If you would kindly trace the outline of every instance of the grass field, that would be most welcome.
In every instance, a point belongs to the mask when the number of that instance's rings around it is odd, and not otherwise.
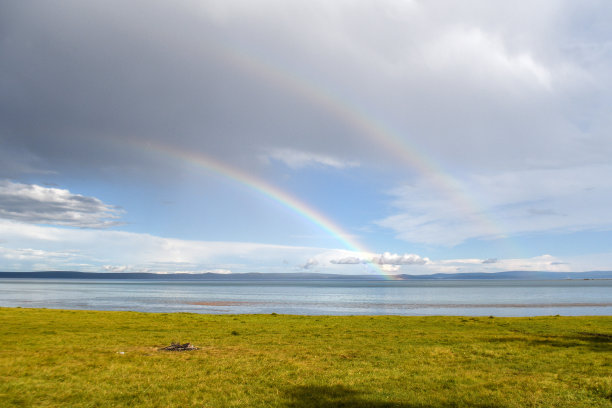
[[[535,318],[443,317],[231,315],[156,314],[0,308],[0,406],[81,407],[151,406],[156,407],[556,407],[612,407],[612,317],[539,317]],[[197,351],[179,352],[158,351],[172,341],[190,342],[201,348]]]

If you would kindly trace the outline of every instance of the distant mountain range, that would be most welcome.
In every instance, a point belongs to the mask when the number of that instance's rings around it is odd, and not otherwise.
[[[0,279],[5,278],[67,279],[102,279],[125,280],[215,280],[219,281],[236,280],[260,280],[264,281],[279,280],[387,280],[389,277],[374,275],[349,275],[306,273],[249,273],[221,274],[213,273],[191,274],[121,273],[99,273],[68,271],[40,271],[38,272],[0,272]],[[526,280],[554,280],[577,279],[612,279],[612,271],[566,272],[519,271],[508,271],[493,273],[466,273],[419,275],[400,274],[391,276],[392,279],[401,280]]]

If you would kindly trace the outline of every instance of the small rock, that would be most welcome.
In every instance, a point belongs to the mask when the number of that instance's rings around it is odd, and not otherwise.
[[[198,347],[196,347],[190,343],[183,343],[185,344],[176,343],[172,342],[171,345],[161,348],[158,350],[173,351],[185,351],[198,350]]]

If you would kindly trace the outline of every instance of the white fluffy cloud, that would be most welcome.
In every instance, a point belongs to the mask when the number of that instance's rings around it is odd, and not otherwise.
[[[348,256],[350,257],[345,257],[337,259],[331,259],[329,262],[333,264],[346,265],[366,264],[370,261],[366,259],[353,256]]]
[[[386,252],[381,255],[372,259],[373,263],[381,265],[421,265],[425,264],[430,260],[427,258],[423,258],[418,255],[412,254],[407,254],[399,255]]]
[[[75,258],[79,254],[75,251],[48,251],[39,249],[25,248],[12,249],[10,248],[0,247],[0,257],[10,262],[13,261],[19,261],[26,260],[30,261],[35,260],[39,262],[47,260],[59,260],[65,262]]]
[[[423,265],[430,261],[428,258],[423,258],[415,254],[393,254],[387,252],[377,255],[367,255],[363,254],[359,256],[347,256],[339,258],[329,259],[330,264],[343,265],[369,264],[370,263],[383,266],[421,265]],[[393,268],[393,270],[397,270],[399,268]]]
[[[531,271],[554,272],[574,272],[598,270],[607,270],[609,264],[612,259],[612,253],[594,255],[576,258],[576,257],[561,258],[547,254],[528,258],[520,258],[498,259],[494,262],[489,259],[474,258],[430,260],[425,264],[421,265],[416,265],[408,269],[404,269],[400,271],[394,270],[395,272],[416,275],[425,275],[437,273],[490,273],[506,271]]]
[[[165,238],[146,234],[107,230],[71,229],[43,226],[0,220],[0,270],[67,270],[122,272],[154,272],[158,273],[179,272],[187,273],[212,272],[220,273],[235,272],[287,272],[288,265],[330,273],[350,274],[375,273],[370,264],[374,263],[386,271],[396,271],[405,265],[423,266],[431,261],[413,254],[402,255],[387,253],[381,254],[363,253],[337,249],[327,249],[251,243],[197,241]],[[355,268],[355,264],[360,264],[363,268]],[[279,259],[288,260],[282,263]]]
[[[103,265],[103,269],[105,272],[114,273],[133,272],[131,271],[129,266],[125,265]]]
[[[319,262],[314,258],[310,258],[303,266],[302,264],[302,269],[310,269],[319,265]]]
[[[224,274],[231,274],[232,272],[231,270],[227,269],[219,269],[219,268],[217,269],[207,270],[203,272],[206,273]]]
[[[278,259],[290,259],[297,265],[298,259],[313,258],[323,250],[316,248],[312,248],[237,242],[216,242],[185,240],[160,237],[148,234],[98,229],[71,229],[34,225],[0,219],[0,270],[66,270],[132,272],[197,272],[216,271],[251,272],[255,271],[284,272],[287,267]]]
[[[449,259],[433,260],[412,254],[383,254],[361,253],[346,250],[283,246],[252,243],[192,241],[166,238],[144,234],[105,230],[69,229],[34,225],[0,220],[0,271],[71,270],[98,272],[213,273],[268,272],[287,272],[288,265],[315,267],[321,272],[347,274],[367,274],[378,273],[370,266],[373,262],[384,271],[390,273],[429,274],[433,273],[490,272],[511,270],[564,271],[579,271],[605,269],[612,261],[612,253],[603,253],[590,256],[562,258],[549,255],[519,259],[497,259],[494,263],[487,259]]]
[[[118,221],[121,211],[115,207],[104,203],[95,197],[88,197],[72,193],[65,189],[46,187],[40,185],[19,183],[3,180],[0,184],[0,218],[31,223],[60,225],[77,227],[102,228],[118,225]]]

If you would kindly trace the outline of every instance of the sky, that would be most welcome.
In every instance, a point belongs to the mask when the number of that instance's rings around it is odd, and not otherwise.
[[[507,271],[512,270],[563,271],[612,270],[612,40],[612,3],[605,1],[545,1],[514,3],[502,1],[337,0],[183,1],[43,0],[0,3],[0,271],[74,270],[92,272],[128,272],[185,273],[300,272],[385,275]]]

